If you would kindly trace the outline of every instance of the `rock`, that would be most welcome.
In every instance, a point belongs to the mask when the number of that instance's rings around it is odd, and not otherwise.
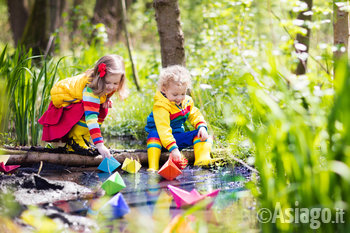
[[[93,191],[86,187],[77,184],[73,182],[65,181],[51,181],[44,178],[38,175],[34,174],[21,174],[18,176],[14,174],[10,175],[0,175],[0,190],[5,193],[12,192],[19,203],[25,205],[34,205],[46,203],[51,203],[56,201],[65,200],[71,200],[81,198],[85,198],[89,196],[93,196]]]

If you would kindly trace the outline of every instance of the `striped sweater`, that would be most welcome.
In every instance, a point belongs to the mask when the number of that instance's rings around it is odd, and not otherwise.
[[[104,143],[103,138],[101,134],[100,127],[102,123],[103,119],[98,118],[99,114],[100,106],[100,97],[94,94],[91,88],[87,87],[85,87],[83,91],[83,103],[85,115],[85,121],[81,119],[78,123],[78,124],[85,127],[88,127],[90,134],[92,140],[95,145],[99,143]]]
[[[201,127],[206,127],[206,123],[203,117],[198,108],[195,107],[193,101],[191,97],[186,95],[185,99],[180,106],[176,105],[175,103],[170,101],[158,91],[157,92],[154,98],[153,112],[147,117],[147,124],[145,130],[149,133],[153,131],[157,131],[162,145],[171,152],[173,150],[178,147],[172,133],[179,133],[184,132],[184,123],[186,122],[187,118],[195,129],[199,129]]]

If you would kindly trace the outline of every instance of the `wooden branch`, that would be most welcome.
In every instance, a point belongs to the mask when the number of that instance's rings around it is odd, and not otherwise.
[[[135,65],[132,54],[132,47],[129,34],[127,28],[127,23],[126,25],[127,19],[125,0],[120,0],[122,7],[122,21],[125,34],[126,38],[127,45],[129,56],[131,63],[133,74],[133,79],[137,89],[138,91],[142,90],[140,88],[137,71]]]
[[[86,156],[75,154],[67,154],[55,153],[32,151],[17,150],[5,149],[0,149],[0,153],[4,155],[11,155],[6,165],[29,165],[35,163],[40,163],[41,161],[51,163],[69,166],[97,166],[101,163],[102,159],[102,155],[94,156]],[[124,163],[125,158],[132,158],[139,161],[143,166],[148,164],[147,150],[115,150],[113,154],[114,158],[118,160],[120,163]],[[193,150],[186,150],[182,151],[182,152],[189,162],[193,162],[194,160]],[[167,160],[169,156],[169,152],[164,152],[161,157],[160,162],[163,163]]]
[[[22,150],[8,149],[0,148],[0,155],[11,155],[7,162],[7,165],[30,165],[43,162],[57,164],[66,166],[77,167],[85,166],[86,167],[97,167],[102,161],[102,155],[94,156],[86,156],[75,154],[68,154],[54,153],[34,151],[26,150]],[[143,166],[148,166],[148,161],[147,150],[111,150],[114,157],[118,162],[123,163],[126,158],[132,158],[139,161]],[[187,158],[189,163],[193,165],[194,159],[194,154],[193,150],[182,150],[181,153]],[[229,151],[224,149],[217,149],[212,152],[213,158],[219,158],[224,157],[225,154],[229,153]],[[244,162],[243,160],[231,156],[232,159],[252,171],[258,173],[258,171]],[[170,152],[163,152],[160,158],[160,164],[165,163],[168,159]]]

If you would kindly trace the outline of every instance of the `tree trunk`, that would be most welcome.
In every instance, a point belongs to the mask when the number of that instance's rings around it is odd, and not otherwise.
[[[56,29],[60,27],[62,22],[62,14],[65,7],[65,0],[58,0],[54,1],[48,1],[50,2],[49,6],[50,10],[50,20],[49,29],[50,33],[54,33],[56,30]]]
[[[61,22],[61,17],[65,2],[65,0],[50,1],[44,0],[35,0],[21,40],[21,43],[26,46],[26,48],[33,48],[33,55],[43,54],[47,54],[53,50],[54,39],[53,34],[60,24]]]
[[[78,15],[76,14],[76,10],[75,10],[78,6],[82,4],[83,0],[74,0],[73,3],[72,10],[71,8],[69,15],[69,19],[67,20],[70,20],[72,26],[71,31],[69,35],[71,42],[76,34],[78,27],[79,20],[78,19]]]
[[[44,0],[35,0],[34,4],[33,6],[22,37],[21,42],[27,48],[33,48],[33,55],[41,54],[45,51],[49,37],[47,30],[47,21],[48,5],[48,1]]]
[[[349,29],[349,15],[347,11],[342,11],[335,3],[334,6],[334,22],[333,26],[334,30],[334,44],[336,48],[338,48],[334,53],[334,60],[338,59],[344,55],[344,54],[348,54],[348,49]],[[343,46],[346,49],[342,49]]]
[[[155,9],[155,15],[157,23],[158,31],[160,39],[161,50],[162,66],[165,67],[172,65],[185,65],[184,35],[181,28],[180,19],[180,11],[179,6],[177,0],[154,0],[153,5]]]
[[[24,0],[7,0],[9,19],[13,35],[13,39],[16,47],[20,40],[24,31],[26,23],[28,19],[28,10]]]
[[[299,62],[295,71],[296,76],[297,75],[301,75],[306,73],[307,65],[307,58],[309,49],[310,37],[311,31],[306,24],[307,21],[311,21],[311,14],[305,14],[305,12],[309,12],[312,11],[312,7],[313,3],[312,0],[304,0],[304,1],[308,6],[308,8],[304,11],[300,12],[297,18],[297,19],[305,21],[304,22],[304,26],[303,26],[307,31],[307,32],[306,36],[299,34],[297,34],[295,45],[300,44],[304,45],[307,47],[305,49],[300,47],[301,46],[295,46],[296,53],[299,55]]]
[[[110,0],[97,0],[95,5],[93,19],[92,17],[92,22],[93,24],[102,23],[105,25],[108,37],[108,42],[109,44],[113,44],[114,42],[119,41],[122,37],[123,24],[122,19],[122,6],[120,1]],[[126,8],[129,8],[128,7],[132,2],[131,0],[127,0],[126,3]]]
[[[55,36],[53,35],[56,31],[61,25],[63,21],[62,18],[62,14],[65,8],[65,0],[58,0],[54,1],[50,1],[49,7],[50,11],[48,12],[50,12],[49,17],[50,15],[49,31],[50,35],[49,36],[49,40],[45,50],[45,57],[49,54],[53,54],[54,49],[55,47],[54,46]]]

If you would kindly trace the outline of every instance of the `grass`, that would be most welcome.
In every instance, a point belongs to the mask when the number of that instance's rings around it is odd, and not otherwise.
[[[6,131],[15,132],[16,140],[18,144],[23,145],[38,145],[38,141],[40,136],[40,126],[37,121],[39,118],[47,108],[51,97],[49,96],[51,88],[57,79],[57,72],[58,66],[63,58],[59,59],[56,63],[53,59],[49,60],[42,59],[38,56],[32,56],[30,51],[26,52],[20,47],[18,47],[12,56],[6,53],[7,47],[5,47],[0,58],[2,64],[0,72],[6,83],[6,97],[8,100],[9,110],[4,122],[3,126]]]
[[[205,4],[191,4],[192,11],[186,20],[201,26],[187,29],[190,34],[195,28],[196,33],[190,37],[186,34],[186,46],[187,66],[194,78],[192,97],[209,123],[209,130],[215,137],[216,147],[229,148],[234,155],[249,161],[259,172],[259,177],[247,185],[258,202],[257,208],[266,208],[273,211],[278,202],[284,212],[289,208],[330,208],[333,214],[337,208],[343,209],[347,212],[345,216],[346,224],[321,224],[318,232],[349,232],[349,187],[350,162],[349,157],[350,127],[349,65],[343,61],[338,63],[335,77],[330,73],[333,69],[332,50],[329,14],[323,14],[331,11],[330,3],[318,2],[313,12],[312,35],[307,74],[297,77],[291,73],[298,61],[294,48],[294,38],[301,28],[294,24],[295,16],[293,0],[281,5],[272,1],[268,8],[261,3],[250,1],[226,1],[220,2],[208,0]],[[114,98],[114,106],[104,124],[104,135],[113,136],[131,135],[139,140],[145,140],[144,122],[152,108],[152,101],[156,86],[156,78],[160,68],[160,59],[157,51],[137,51],[135,55],[140,78],[142,91],[137,93],[129,77],[130,96],[123,103]],[[20,95],[16,106],[11,106],[10,110],[20,124],[17,139],[18,143],[25,143],[22,137],[35,117],[25,114],[25,104],[35,96],[26,89],[26,85],[31,85],[31,79],[40,77],[40,71],[35,71],[38,76],[32,75],[34,67],[30,61],[23,60],[23,65],[18,65],[18,56],[11,57],[12,61],[6,60],[9,56],[3,50],[0,61],[2,76],[12,75],[13,79],[20,78],[17,86]],[[91,67],[96,60],[107,53],[117,53],[125,58],[126,64],[127,76],[132,77],[126,49],[120,43],[111,49],[96,45],[76,53],[71,57],[63,60],[57,73],[59,79],[75,75]],[[279,219],[274,223],[270,222],[257,226],[264,232],[313,232],[309,224],[297,224]],[[6,122],[10,132],[17,128],[10,122]],[[245,220],[234,221],[226,220],[227,224],[238,224]],[[231,206],[226,211],[231,214],[235,207]],[[200,221],[195,229],[200,230]],[[13,72],[19,72],[18,78]]]
[[[266,208],[274,212],[276,205],[280,205],[283,212],[290,208],[329,208],[334,216],[338,207],[347,212],[349,200],[348,175],[350,162],[347,158],[347,148],[350,143],[348,134],[350,118],[348,109],[349,103],[349,85],[349,65],[345,61],[340,62],[336,74],[337,86],[334,100],[333,92],[327,91],[334,83],[324,81],[322,87],[309,76],[310,82],[304,83],[305,79],[288,77],[278,71],[275,60],[271,58],[269,63],[270,69],[263,72],[259,78],[269,78],[270,88],[258,86],[252,79],[247,81],[247,90],[252,108],[251,112],[239,111],[244,120],[239,120],[240,124],[254,147],[255,165],[259,173],[260,180],[256,185],[259,191],[256,195],[260,204],[259,208]],[[296,224],[296,221],[285,221],[279,217],[276,222],[261,223],[262,232],[314,232],[309,224]],[[349,228],[349,217],[346,213],[345,218],[346,224],[321,223],[318,232],[347,232]]]

